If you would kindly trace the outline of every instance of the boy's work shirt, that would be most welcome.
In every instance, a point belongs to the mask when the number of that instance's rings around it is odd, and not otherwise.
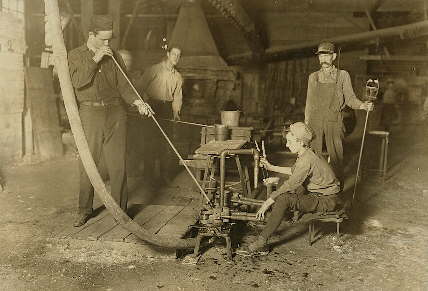
[[[330,195],[340,193],[340,182],[336,177],[331,167],[324,158],[314,153],[312,149],[308,149],[298,157],[292,169],[292,173],[288,180],[287,180],[275,191],[271,193],[270,198],[274,199],[283,193],[295,191],[299,187],[303,185],[307,191],[324,195]]]

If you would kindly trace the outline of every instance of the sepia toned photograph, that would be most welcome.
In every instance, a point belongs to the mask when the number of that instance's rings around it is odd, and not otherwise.
[[[321,290],[428,291],[428,0],[0,0],[0,291],[87,290],[119,291],[150,290],[228,291],[233,290]]]

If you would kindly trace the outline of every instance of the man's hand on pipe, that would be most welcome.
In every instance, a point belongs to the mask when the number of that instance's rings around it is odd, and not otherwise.
[[[101,47],[95,51],[95,56],[94,54],[93,60],[97,63],[99,63],[105,55],[106,56],[113,56],[113,52],[111,48],[108,46],[103,46]]]
[[[151,117],[150,116],[154,115],[154,111],[153,110],[148,103],[144,102],[142,100],[136,99],[133,104],[136,106],[137,106],[138,110],[141,115],[147,116]]]
[[[374,104],[372,103],[373,102],[367,101],[365,102],[360,105],[360,109],[363,110],[369,111],[373,111],[374,107]]]

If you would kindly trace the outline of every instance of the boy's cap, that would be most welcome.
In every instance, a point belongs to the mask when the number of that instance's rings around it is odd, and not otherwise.
[[[312,131],[309,126],[302,122],[297,122],[290,125],[290,132],[295,136],[297,140],[301,141],[305,144],[308,145],[312,139],[313,135]]]

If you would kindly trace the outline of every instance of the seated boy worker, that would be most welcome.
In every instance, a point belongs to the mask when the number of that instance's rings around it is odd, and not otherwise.
[[[242,255],[268,254],[268,240],[279,226],[287,210],[291,211],[296,210],[304,213],[313,212],[323,212],[335,210],[341,203],[340,194],[340,182],[336,177],[331,167],[324,158],[315,154],[309,145],[313,137],[312,131],[304,122],[296,122],[290,126],[289,131],[284,130],[283,133],[287,141],[286,145],[292,153],[297,153],[298,157],[293,167],[281,167],[272,165],[265,159],[261,159],[261,164],[268,170],[290,175],[289,179],[284,182],[277,190],[272,192],[269,198],[265,201],[256,214],[257,219],[264,220],[265,212],[273,205],[272,213],[268,219],[265,227],[254,242],[236,252]]]

